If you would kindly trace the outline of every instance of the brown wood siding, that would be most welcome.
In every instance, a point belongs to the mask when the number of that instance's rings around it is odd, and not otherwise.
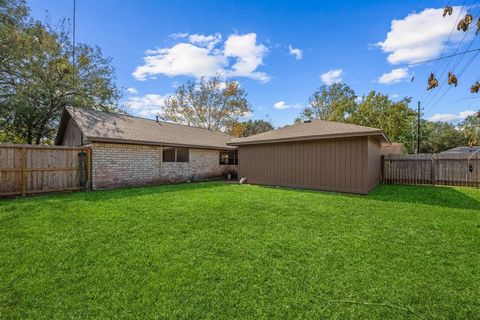
[[[371,138],[369,138],[368,141],[368,181],[369,185],[368,186],[370,191],[374,187],[381,182],[381,178],[382,172],[381,173],[382,152],[381,147],[378,142]]]
[[[72,119],[69,119],[66,127],[62,142],[61,144],[65,146],[81,146],[82,144],[82,135],[81,131]]]
[[[358,193],[367,193],[377,177],[373,177],[369,180],[369,165],[374,172],[380,172],[380,157],[374,164],[368,165],[369,143],[367,137],[356,137],[326,140],[317,140],[250,145],[239,145],[239,177],[247,177],[248,183],[257,184],[273,185],[322,190]],[[377,144],[372,141],[372,158],[376,159],[375,153]],[[379,166],[374,170],[373,166]]]

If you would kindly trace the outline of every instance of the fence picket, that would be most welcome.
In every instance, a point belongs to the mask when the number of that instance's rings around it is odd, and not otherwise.
[[[414,154],[410,155],[387,155],[383,157],[382,175],[384,183],[399,184],[421,184],[444,185],[472,187],[480,187],[480,155],[472,155],[469,161],[470,154]]]
[[[31,145],[20,145],[0,144],[0,197],[20,195],[24,196],[29,194],[79,190],[84,188],[80,186],[79,179],[74,178],[79,176],[79,164],[78,153],[83,150],[87,153],[87,162],[89,163],[91,151],[88,147],[33,146]],[[87,168],[90,170],[90,163]]]

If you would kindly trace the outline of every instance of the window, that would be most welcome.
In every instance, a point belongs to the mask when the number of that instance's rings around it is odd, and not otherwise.
[[[189,162],[189,149],[187,148],[170,148],[166,147],[164,148],[163,149],[163,162]]]
[[[177,153],[176,162],[189,162],[189,149],[187,148],[176,148]]]
[[[220,151],[219,156],[219,164],[222,165],[238,165],[238,155],[237,151]]]
[[[163,151],[163,162],[175,162],[175,148],[164,148]]]

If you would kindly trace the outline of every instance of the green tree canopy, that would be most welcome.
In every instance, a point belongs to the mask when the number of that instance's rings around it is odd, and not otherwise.
[[[392,141],[404,143],[406,150],[411,150],[412,132],[412,123],[415,121],[417,113],[408,107],[412,99],[404,98],[399,101],[392,101],[388,95],[379,93],[375,91],[371,91],[368,95],[363,96],[349,119],[351,123],[370,127],[381,128],[389,137]]]
[[[217,76],[209,79],[202,78],[197,82],[193,81],[189,81],[177,87],[175,95],[166,99],[163,112],[162,119],[178,123],[206,128],[212,130],[218,130],[227,131],[232,124],[238,123],[239,119],[247,115],[251,110],[250,106],[247,99],[247,94],[237,81],[231,80],[223,81]]]
[[[274,128],[270,121],[266,120],[259,119],[255,120],[250,120],[243,122],[239,122],[231,125],[229,129],[229,134],[238,137],[246,137],[268,131],[275,129]]]
[[[467,140],[468,145],[472,146],[476,145],[480,145],[480,110],[477,114],[469,116],[460,124],[460,127],[464,135]]]
[[[350,123],[378,128],[381,128],[389,136],[392,141],[403,143],[408,151],[412,151],[413,132],[412,127],[416,118],[416,112],[409,107],[410,98],[405,98],[399,101],[394,101],[390,99],[388,95],[373,91],[363,97],[358,101],[357,96],[354,91],[348,85],[335,83],[329,86],[324,85],[317,90],[310,98],[309,106],[303,110],[296,122],[304,120],[320,119],[334,121]]]
[[[12,19],[4,19],[0,26],[0,124],[4,131],[3,139],[8,142],[41,143],[49,143],[55,135],[63,108],[68,105],[110,111],[115,111],[120,94],[115,84],[115,73],[110,60],[102,56],[101,48],[80,44],[76,48],[76,62],[74,67],[72,48],[64,22],[54,28],[37,21],[27,21],[14,15],[19,12],[19,17],[24,11],[22,1],[4,0],[0,12],[4,15],[11,15]],[[16,22],[23,20],[22,25]],[[19,9],[15,10],[14,3]]]
[[[332,121],[345,122],[349,122],[349,116],[356,110],[356,96],[354,91],[346,84],[335,83],[331,85],[324,85],[315,91],[309,99],[309,105],[304,109],[300,115],[300,120],[308,120],[319,119]]]
[[[460,146],[466,145],[467,140],[461,131],[456,128],[456,126],[445,122],[438,122],[422,121],[421,130],[422,128],[421,136],[420,153],[437,153],[453,148]]]

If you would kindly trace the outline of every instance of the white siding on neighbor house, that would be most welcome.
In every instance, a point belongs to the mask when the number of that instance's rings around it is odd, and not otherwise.
[[[126,186],[134,186],[186,181],[191,179],[198,180],[207,180],[221,177],[228,169],[236,169],[236,166],[229,166],[219,165],[219,151],[207,149],[190,149],[190,153],[189,162],[162,162],[162,146],[151,146],[124,144],[102,143],[92,143],[92,165],[93,189],[112,188]]]

